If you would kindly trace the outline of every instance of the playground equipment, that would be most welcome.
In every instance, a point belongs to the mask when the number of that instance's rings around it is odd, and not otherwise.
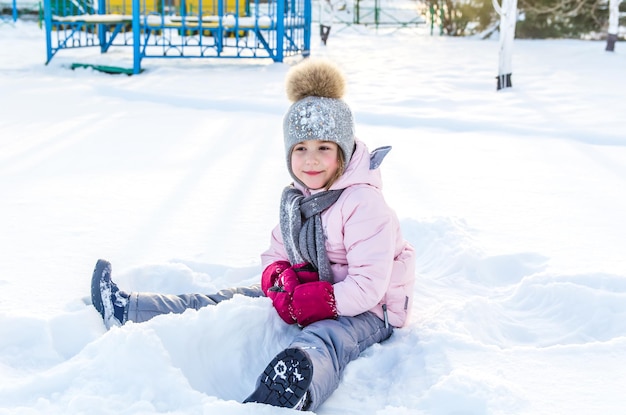
[[[354,0],[336,1],[330,0],[334,3],[331,20],[333,25],[338,24],[343,27],[358,26],[362,26],[378,28],[393,28],[397,29],[411,27],[417,27],[426,23],[424,16],[426,15],[425,3],[417,0]],[[313,19],[322,22],[323,8],[327,7],[324,3],[328,0],[318,0],[316,15]],[[342,4],[342,7],[337,8],[337,4]]]
[[[354,23],[358,24],[375,26],[377,28],[383,26],[391,26],[400,28],[405,27],[414,27],[425,23],[421,8],[423,4],[413,1],[402,2],[400,1],[376,0],[354,0]]]
[[[0,2],[0,22],[7,22],[9,21],[16,22],[18,17],[18,11],[17,7],[16,0],[12,0],[9,8],[9,3]]]
[[[296,55],[308,56],[310,52],[311,0],[100,0],[94,5],[91,0],[44,0],[44,16],[46,37],[47,63],[61,50],[90,47],[99,47],[101,53],[105,53],[112,47],[122,46],[132,48],[133,62],[132,69],[112,71],[136,74],[142,72],[141,61],[147,58],[270,58],[276,62],[282,62],[285,57]]]

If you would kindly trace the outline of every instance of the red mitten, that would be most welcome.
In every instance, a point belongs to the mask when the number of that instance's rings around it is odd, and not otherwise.
[[[303,263],[297,264],[292,267],[296,273],[301,284],[312,282],[319,281],[319,275],[314,266],[309,263]]]
[[[328,281],[317,281],[299,285],[294,290],[291,304],[292,308],[293,316],[299,325],[303,327],[320,320],[334,318],[338,316],[337,312],[333,286]]]
[[[283,291],[270,291],[267,296],[271,299],[274,307],[280,317],[288,324],[293,324],[297,322],[293,316],[292,305],[292,298],[291,294]]]
[[[291,304],[292,300],[292,295],[296,287],[300,284],[296,272],[290,267],[285,269],[277,276],[273,285],[267,289],[266,295],[271,299],[274,307],[282,319],[289,324],[294,324],[296,321],[293,316]]]
[[[266,267],[262,274],[262,278],[261,285],[263,291],[266,296],[268,295],[268,291],[272,286],[276,285],[277,280],[280,275],[283,271],[291,266],[288,261],[276,261]]]

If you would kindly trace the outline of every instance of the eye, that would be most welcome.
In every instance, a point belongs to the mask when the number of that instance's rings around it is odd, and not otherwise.
[[[298,151],[302,151],[306,150],[306,147],[302,145],[296,145],[293,150],[294,152]]]

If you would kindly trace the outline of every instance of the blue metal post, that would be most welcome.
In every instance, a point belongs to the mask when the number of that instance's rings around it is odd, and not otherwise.
[[[104,25],[99,23],[98,28],[98,34],[99,42],[101,49],[102,54],[104,51],[105,46],[107,42],[106,39],[106,30]],[[106,4],[105,0],[98,0],[98,14],[100,15],[107,14],[108,11],[106,9]]]
[[[12,13],[13,21],[16,22],[18,17],[17,8],[16,0],[13,0],[12,4],[13,6]]]
[[[140,41],[141,37],[140,28],[140,0],[132,0],[132,20],[133,42],[133,74],[139,74],[141,70],[141,48]]]
[[[274,59],[275,62],[283,62],[284,53],[285,19],[285,0],[274,0],[277,1],[276,26],[276,51]]]
[[[217,6],[218,24],[217,36],[215,40],[216,44],[217,55],[220,56],[226,43],[226,34],[223,26],[224,20],[224,9],[223,0],[218,0]],[[215,3],[212,4],[213,10],[215,10]],[[200,0],[200,6],[202,3]],[[200,15],[203,17],[203,14]]]
[[[46,64],[48,64],[52,58],[53,54],[52,53],[51,32],[52,28],[51,7],[50,0],[44,0],[44,17],[46,40]]]
[[[312,31],[311,27],[312,23],[312,0],[304,0],[304,35],[303,33],[304,39],[304,44],[302,52],[303,57],[308,57],[310,54],[311,31]]]

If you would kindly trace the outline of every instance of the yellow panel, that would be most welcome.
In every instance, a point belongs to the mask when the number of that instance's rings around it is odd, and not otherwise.
[[[187,14],[195,14],[197,15],[200,8],[200,3],[202,3],[202,15],[220,15],[218,8],[219,4],[218,0],[185,0]],[[223,6],[225,9],[222,14],[237,14],[240,16],[246,16],[246,0],[223,0]]]
[[[132,15],[132,0],[108,0],[107,9],[107,13],[112,14],[117,14]]]
[[[132,0],[107,0],[107,12],[110,14],[117,14],[132,15]],[[160,0],[140,0],[140,14],[144,15],[149,13],[160,12],[162,8],[162,4]],[[172,4],[176,7],[178,0],[173,1],[167,0],[165,5]]]

